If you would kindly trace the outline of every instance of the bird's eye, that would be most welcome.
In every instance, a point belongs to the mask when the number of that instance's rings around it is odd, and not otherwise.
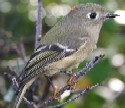
[[[98,17],[97,13],[93,12],[91,13],[89,13],[87,14],[87,18],[92,19],[97,19]]]
[[[91,19],[95,19],[97,14],[95,13],[91,13],[90,16]]]

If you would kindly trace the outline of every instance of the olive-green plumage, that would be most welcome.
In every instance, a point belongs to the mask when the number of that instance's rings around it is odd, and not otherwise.
[[[21,101],[26,91],[36,78],[41,75],[50,76],[52,76],[57,73],[64,70],[69,70],[76,66],[88,56],[91,51],[96,48],[96,46],[98,39],[100,30],[104,21],[108,18],[113,18],[118,15],[114,14],[109,14],[104,7],[101,6],[93,3],[87,3],[85,4],[80,4],[75,7],[65,16],[49,31],[46,34],[41,40],[39,44],[39,46],[34,53],[30,58],[30,59],[26,65],[19,78],[20,79],[19,84],[20,89],[15,104],[14,108],[18,108]]]

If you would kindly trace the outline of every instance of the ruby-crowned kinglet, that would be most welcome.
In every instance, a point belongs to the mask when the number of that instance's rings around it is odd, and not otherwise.
[[[119,15],[115,14],[109,13],[105,8],[97,4],[91,3],[88,3],[84,4],[80,4],[72,8],[72,10],[65,16],[49,31],[46,34],[41,40],[38,47],[31,57],[30,58],[20,76],[19,77],[19,92],[17,97],[16,100],[14,108],[18,108],[21,101],[26,91],[31,85],[37,77],[41,75],[48,76],[53,76],[53,75],[62,71],[69,70],[76,66],[87,57],[90,53],[92,51],[96,48],[97,40],[98,42],[99,33],[103,23],[106,19],[113,18],[114,18]]]

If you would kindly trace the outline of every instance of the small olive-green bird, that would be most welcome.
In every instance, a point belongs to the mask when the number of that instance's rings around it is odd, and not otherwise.
[[[91,3],[88,3],[84,4],[80,4],[72,8],[72,10],[65,16],[49,31],[46,34],[41,40],[38,47],[30,58],[20,76],[19,77],[19,92],[15,103],[14,108],[18,108],[21,101],[26,91],[31,85],[37,77],[41,76],[53,76],[53,75],[63,71],[73,69],[71,68],[75,67],[89,55],[96,47],[97,42],[99,37],[99,33],[103,23],[106,19],[113,18],[114,18],[119,15],[111,13],[110,13],[103,7],[97,4]]]

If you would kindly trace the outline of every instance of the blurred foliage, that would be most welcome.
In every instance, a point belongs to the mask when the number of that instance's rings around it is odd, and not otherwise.
[[[114,85],[117,89],[121,83],[124,85],[125,79],[125,25],[117,23],[113,19],[105,22],[100,33],[100,39],[99,37],[98,47],[100,47],[107,56],[89,72],[84,76],[86,77],[79,79],[81,80],[78,85],[79,87],[84,88],[88,86],[92,85],[98,82],[104,82],[104,90],[102,87],[98,87],[98,88],[89,92],[74,102],[72,102],[63,108],[78,108],[76,107],[85,108],[125,108],[125,102],[124,104],[125,97],[124,88],[117,90],[113,89],[111,85],[109,85],[110,81],[114,78],[122,82]],[[1,0],[0,3],[0,75],[4,75],[2,74],[7,71],[5,69],[7,65],[11,66],[13,69],[20,70],[18,67],[24,65],[19,55],[17,48],[21,39],[23,41],[27,56],[30,56],[34,49],[34,42],[36,25],[35,18],[36,20],[37,2],[36,0]],[[58,16],[54,16],[47,10],[49,6],[53,6],[58,5],[58,6],[63,5],[68,9],[72,6],[79,3],[92,2],[98,3],[104,6],[109,10],[113,11],[121,9],[121,10],[125,10],[125,5],[124,0],[43,0],[43,23],[42,21],[43,26],[42,33],[43,35],[64,15]],[[6,77],[2,76],[0,78],[0,108],[6,108],[7,106],[12,107],[14,98],[10,96],[9,100],[7,97],[10,92],[8,91],[14,92],[9,88],[11,88],[11,84]],[[96,55],[100,52],[99,49],[95,51],[95,55],[93,53],[89,60]],[[85,62],[82,62],[77,70],[84,68]],[[119,54],[122,56],[117,56]],[[55,3],[55,5],[51,4]]]

